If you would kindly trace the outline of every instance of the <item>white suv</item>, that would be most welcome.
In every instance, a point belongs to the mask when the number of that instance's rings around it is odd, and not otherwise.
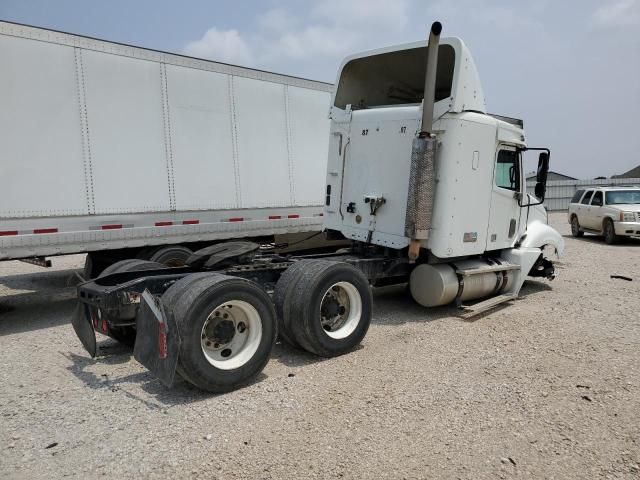
[[[621,236],[640,238],[640,187],[624,187],[603,187],[577,190],[571,200],[568,212],[568,217],[573,237],[580,237],[586,232],[603,235],[607,244],[614,244]]]

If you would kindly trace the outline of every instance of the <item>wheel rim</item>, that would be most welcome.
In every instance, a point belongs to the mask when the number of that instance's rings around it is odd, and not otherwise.
[[[204,323],[201,333],[201,346],[203,354],[209,363],[215,367],[224,370],[230,370],[238,368],[244,365],[251,359],[258,349],[262,335],[262,324],[260,316],[255,307],[245,301],[234,300],[224,303],[214,309],[209,315]]]
[[[356,287],[350,283],[346,282],[338,282],[330,287],[324,294],[320,307],[320,314],[321,324],[323,329],[327,335],[335,339],[342,339],[347,337],[353,333],[359,324],[362,314],[362,300]]]

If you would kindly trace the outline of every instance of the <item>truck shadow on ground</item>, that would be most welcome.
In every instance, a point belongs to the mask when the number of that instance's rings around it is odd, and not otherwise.
[[[0,301],[0,336],[15,334],[44,329],[68,324],[71,330],[70,321],[76,304],[75,299],[75,290],[71,289],[67,291],[55,293],[36,295],[25,298],[24,294],[3,297]]]
[[[48,290],[55,290],[63,288],[74,287],[79,283],[79,279],[76,274],[80,271],[73,268],[69,270],[42,271],[35,273],[29,273],[0,276],[0,284],[11,290],[31,290],[35,292],[45,292]]]
[[[523,299],[540,292],[553,290],[553,286],[549,282],[527,279],[523,285],[520,291],[518,299]]]
[[[164,385],[141,365],[137,366],[140,371],[123,375],[97,374],[89,370],[96,364],[111,366],[127,363],[131,360],[132,352],[130,348],[116,343],[109,340],[114,346],[101,345],[102,349],[109,348],[104,354],[94,359],[71,352],[67,353],[60,353],[71,363],[66,369],[82,382],[88,389],[107,391],[120,394],[139,403],[152,410],[163,411],[170,407],[192,403],[213,398],[224,394],[215,394],[201,390],[184,380],[177,374],[173,385],[170,389]],[[262,372],[257,378],[240,389],[260,383],[268,377]],[[138,388],[142,389],[146,395],[140,395],[132,391]],[[148,394],[149,398],[145,398]]]
[[[399,325],[407,323],[425,323],[449,318],[456,319],[461,311],[454,305],[448,305],[436,307],[425,307],[414,301],[406,284],[395,286],[379,288],[374,291],[374,313],[372,324],[391,325]],[[397,314],[402,311],[402,315]]]
[[[20,333],[60,325],[69,321],[71,313],[67,311],[68,307],[73,308],[75,296],[75,286],[78,281],[75,274],[76,270],[64,270],[60,271],[42,272],[16,275],[0,276],[0,284],[7,289],[0,298],[0,336],[16,333]]]

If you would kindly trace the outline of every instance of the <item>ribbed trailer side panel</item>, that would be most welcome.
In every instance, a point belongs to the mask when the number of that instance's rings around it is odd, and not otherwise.
[[[88,198],[90,194],[90,184],[85,174],[90,167],[83,162],[83,132],[81,126],[81,110],[74,48],[0,35],[0,218],[50,216],[85,215],[89,213]]]
[[[162,64],[115,55],[83,50],[82,54],[89,143],[96,214],[109,214],[160,211],[171,211],[167,149],[170,141],[165,133],[163,117],[163,91],[161,79]]]
[[[329,124],[327,117],[331,85],[132,47],[0,21],[0,141],[0,259],[188,242],[316,230],[320,229]],[[229,220],[242,223],[229,229]]]
[[[177,210],[224,209],[233,209],[238,207],[239,203],[237,184],[237,164],[234,145],[235,141],[235,132],[232,99],[232,77],[224,74],[168,65],[166,69],[167,74],[168,106],[171,137],[171,149],[173,161],[173,184],[175,193]]]

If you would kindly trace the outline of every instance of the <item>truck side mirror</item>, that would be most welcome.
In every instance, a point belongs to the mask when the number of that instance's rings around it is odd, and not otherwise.
[[[549,168],[549,154],[545,152],[541,152],[539,156],[538,166],[537,171],[536,177],[535,196],[542,201],[545,199],[546,190],[547,176]]]

